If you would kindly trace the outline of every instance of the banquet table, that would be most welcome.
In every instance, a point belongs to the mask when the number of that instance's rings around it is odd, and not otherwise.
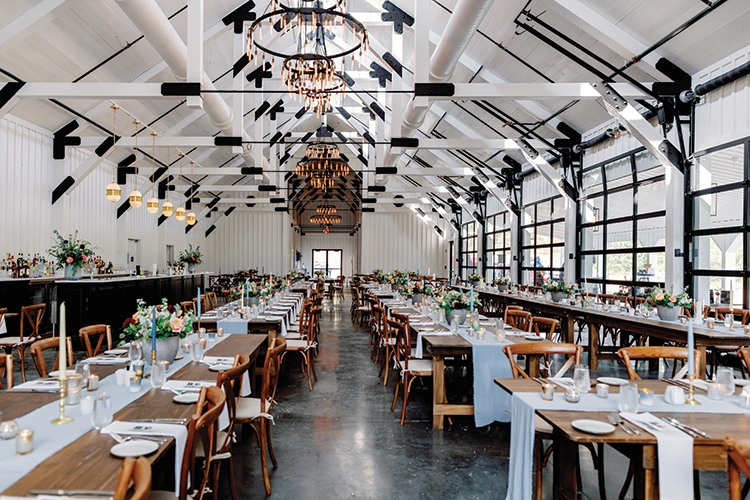
[[[607,422],[607,416],[612,411],[586,411],[572,403],[567,410],[551,410],[537,409],[535,413],[553,427],[553,499],[579,499],[579,488],[577,483],[579,444],[594,443],[608,444],[630,459],[634,467],[634,498],[648,500],[660,498],[658,475],[658,442],[653,434],[642,429],[640,435],[628,435],[618,426],[613,433],[602,435],[589,434],[576,430],[571,424],[574,420],[585,419]],[[653,411],[654,416],[676,418],[682,423],[699,429],[709,434],[712,438],[695,438],[693,442],[693,470],[726,470],[727,458],[723,448],[724,439],[727,434],[748,435],[750,431],[750,410],[746,413],[712,413],[704,391],[696,390],[696,394],[704,404],[699,407],[674,406],[675,411]],[[510,394],[521,393],[540,393],[540,384],[530,379],[496,379],[495,383]],[[638,388],[650,388],[659,398],[669,385],[663,380],[637,380]],[[610,386],[610,396],[619,394],[619,386]],[[640,412],[649,411],[648,407],[640,406]],[[735,395],[740,393],[742,387],[736,387]],[[690,408],[698,408],[693,413]],[[514,496],[513,500],[523,497]]]
[[[39,464],[1,493],[10,496],[27,496],[33,490],[80,490],[113,491],[123,462],[110,454],[109,449],[117,443],[112,437],[92,429]],[[195,405],[181,405],[173,402],[174,392],[160,389],[151,389],[146,381],[147,390],[143,389],[140,397],[114,414],[114,421],[156,418],[188,418],[195,410]],[[233,356],[237,354],[250,355],[252,371],[259,353],[268,340],[266,335],[229,335],[205,352],[207,356]],[[56,394],[48,394],[5,391],[0,394],[0,406],[7,417],[18,418],[22,415],[56,400]],[[216,380],[217,373],[209,371],[208,364],[189,362],[174,373],[169,374],[169,380]],[[146,457],[153,466],[163,458],[174,460],[174,439],[169,439],[154,453]],[[93,365],[92,372],[104,377],[111,376],[117,367]],[[168,471],[172,471],[172,462],[163,468]],[[127,387],[117,386],[118,390],[128,391]],[[91,417],[78,415],[79,420]],[[50,420],[55,416],[55,412],[50,412]],[[0,470],[0,485],[4,471]],[[65,433],[65,426],[58,428]]]

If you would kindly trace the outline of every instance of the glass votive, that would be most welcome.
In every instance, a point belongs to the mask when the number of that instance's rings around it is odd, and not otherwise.
[[[17,423],[12,420],[7,421],[3,421],[0,425],[0,439],[6,440],[11,439],[17,435],[19,431],[19,427]]]
[[[93,396],[86,396],[81,398],[80,407],[81,415],[89,415],[93,413],[95,397]]]
[[[477,330],[477,339],[480,340],[484,340],[486,333],[486,329],[483,327],[482,327]]]
[[[207,345],[207,339],[204,337],[203,337],[199,339],[199,340],[202,345],[203,349],[205,349]]]
[[[744,325],[744,333],[746,334],[750,334],[750,324],[748,325]]]
[[[216,337],[216,332],[209,332],[208,335],[208,341],[215,341]]]
[[[707,382],[707,395],[709,399],[716,400],[723,400],[725,395],[724,390],[724,386],[717,382]]]
[[[707,327],[710,329],[714,329],[715,323],[715,319],[713,318],[707,318],[706,321]]]
[[[89,392],[93,392],[98,390],[99,376],[95,375],[96,374],[91,374],[87,379],[87,389]]]
[[[199,327],[199,335],[202,337],[206,335],[206,329],[205,327],[201,327],[200,329]]]
[[[132,361],[132,367],[134,374],[135,378],[142,378],[144,373],[144,366],[145,362],[142,360]]]
[[[740,406],[743,408],[750,409],[750,392],[748,392],[747,388],[743,388],[742,392],[740,394]],[[1,425],[0,428],[0,434],[2,430],[2,429]],[[1,433],[0,436],[1,438]]]
[[[542,385],[542,399],[546,401],[552,401],[554,397],[554,385],[550,383],[546,383]]]
[[[687,319],[687,317],[683,315],[679,315],[681,316],[678,316],[680,323],[681,324],[685,324]]]
[[[81,394],[83,383],[83,378],[81,374],[75,373],[67,376],[67,383],[66,396],[65,401],[67,405],[76,405],[80,403]]]
[[[164,369],[166,373],[169,369],[170,363],[168,360],[163,360],[159,362],[159,364],[164,366]]]
[[[604,383],[597,383],[596,386],[596,393],[597,397],[606,399],[609,395],[609,385]]]
[[[639,392],[640,392],[639,403],[643,406],[653,406],[655,398],[653,390],[646,388],[641,388]]]
[[[182,352],[186,354],[190,352],[190,344],[189,342],[185,342],[183,343],[182,344]],[[221,329],[219,330],[224,330],[222,329]]]
[[[581,395],[580,391],[574,387],[568,387],[565,392],[565,398],[567,402],[572,403],[576,403],[580,401]]]
[[[75,372],[76,374],[80,374],[84,379],[84,380],[88,378],[91,373],[90,372],[90,363],[86,362],[78,362],[75,366]]]
[[[129,385],[131,393],[135,393],[140,392],[141,388],[142,380],[142,378],[138,377],[132,377],[131,376]]]
[[[217,333],[218,337],[223,337],[224,335],[224,328],[219,327],[217,330]]]
[[[33,431],[26,429],[24,429],[17,434],[16,439],[16,455],[24,455],[29,453],[33,451]]]

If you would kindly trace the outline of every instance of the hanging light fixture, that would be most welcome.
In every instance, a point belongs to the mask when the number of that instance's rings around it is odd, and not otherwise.
[[[135,125],[135,169],[135,179],[134,190],[130,193],[129,198],[129,202],[131,207],[137,209],[142,205],[142,196],[141,192],[137,190],[138,182],[138,125],[141,123],[137,120],[133,122]]]
[[[168,218],[172,216],[174,212],[174,207],[169,200],[169,196],[170,192],[169,187],[169,179],[170,157],[170,151],[168,147],[167,169],[166,176],[166,200],[163,205],[163,209],[162,213],[164,217]]]
[[[192,210],[187,214],[186,219],[187,224],[192,226],[198,221],[195,214]],[[191,187],[191,193],[195,192],[194,191],[193,178],[193,170],[194,162],[192,161],[190,162],[191,168],[191,175],[190,179]],[[192,201],[191,203],[191,209],[192,207]]]
[[[112,157],[113,167],[113,179],[106,189],[106,197],[110,202],[115,203],[121,199],[121,190],[119,186],[116,182],[116,170],[117,166],[116,159],[116,112],[119,107],[114,105],[110,107],[113,109],[113,153]]]
[[[180,206],[175,210],[175,218],[179,221],[184,221],[186,218],[186,210],[182,206],[180,202]],[[178,192],[178,196],[181,201],[182,197],[182,182],[183,162],[184,154],[180,152],[180,182],[179,184],[180,188]]]
[[[311,185],[317,189],[321,189],[325,192],[333,187],[335,183],[335,178],[348,175],[352,172],[346,161],[341,159],[338,147],[334,144],[322,142],[307,145],[305,158],[297,164],[295,172],[298,176],[305,177],[309,177]]]
[[[159,203],[157,198],[153,196],[153,190],[156,189],[155,162],[155,138],[157,134],[155,133],[151,133],[152,139],[152,178],[153,182],[152,191],[152,196],[147,201],[147,211],[152,214],[158,213],[159,207]]]
[[[327,203],[324,204],[317,207],[316,212],[319,214],[328,215],[337,213],[337,208],[334,206]]]
[[[310,223],[324,225],[328,226],[334,224],[339,224],[342,220],[341,216],[335,214],[329,215],[315,214],[310,219]]]

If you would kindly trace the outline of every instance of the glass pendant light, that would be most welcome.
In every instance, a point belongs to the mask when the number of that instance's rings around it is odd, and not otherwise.
[[[164,217],[168,218],[172,216],[174,212],[174,208],[173,204],[169,200],[169,192],[170,194],[169,185],[169,178],[170,156],[170,152],[168,147],[167,169],[166,176],[167,183],[166,186],[166,200],[162,207],[162,213]]]
[[[112,159],[113,165],[113,180],[106,188],[106,197],[110,202],[115,203],[121,199],[121,190],[119,186],[116,182],[116,111],[120,107],[114,105],[110,107],[113,109],[113,155]]]
[[[148,199],[147,204],[147,211],[152,214],[158,213],[159,208],[159,203],[157,198],[153,196],[153,190],[157,188],[156,180],[155,175],[155,141],[156,133],[152,133],[152,178],[154,182],[152,189],[152,196]]]
[[[134,121],[136,131],[135,136],[135,173],[135,179],[134,190],[130,193],[129,198],[129,202],[131,207],[136,209],[140,207],[143,201],[141,192],[137,190],[138,184],[138,166],[137,162],[138,148],[138,126],[140,123],[138,120]]]
[[[181,204],[175,211],[175,216],[178,221],[184,221],[186,218],[186,211]],[[182,181],[183,163],[184,153],[179,153],[180,159],[180,188],[178,192],[179,199],[181,200],[182,196]]]
[[[187,224],[192,226],[193,225],[197,222],[197,219],[195,214],[192,210],[187,214],[186,219]],[[192,161],[190,162],[191,166],[191,175],[190,180],[191,184],[191,188],[193,188],[193,170],[194,162]],[[191,193],[194,192],[194,189],[191,189]],[[191,208],[192,206],[192,201],[191,203]]]

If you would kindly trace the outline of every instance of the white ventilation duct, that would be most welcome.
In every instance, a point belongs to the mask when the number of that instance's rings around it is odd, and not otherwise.
[[[459,1],[448,22],[440,40],[430,60],[429,73],[429,81],[435,83],[444,83],[449,81],[461,56],[481,23],[494,0],[459,0]],[[412,137],[424,121],[428,110],[428,107],[416,108],[412,99],[405,111],[403,117],[402,137]],[[400,154],[389,153],[385,160],[385,166],[395,166]]]
[[[120,7],[151,45],[164,60],[180,82],[185,81],[187,73],[187,47],[155,0],[116,0]],[[209,92],[202,94],[203,108],[213,124],[228,136],[232,136],[232,111],[218,92]],[[201,90],[213,91],[217,89],[204,71],[201,84]],[[248,166],[255,166],[255,159],[249,148],[243,145],[243,157]],[[243,128],[243,141],[251,141],[250,137]],[[269,182],[268,176],[264,172],[264,182]],[[262,155],[260,147],[257,154]]]

